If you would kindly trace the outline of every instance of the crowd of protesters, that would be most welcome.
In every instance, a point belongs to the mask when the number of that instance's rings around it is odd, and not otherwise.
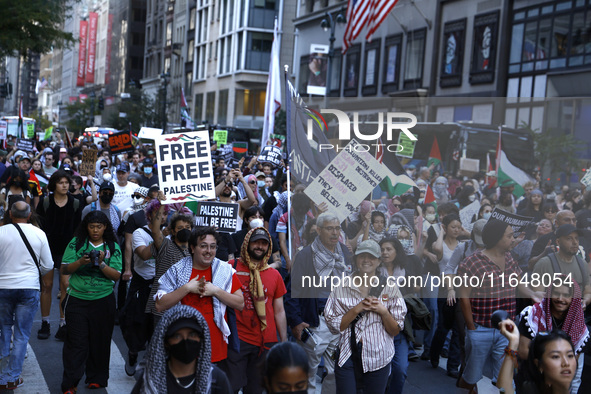
[[[402,393],[409,368],[437,368],[445,356],[450,384],[475,392],[488,364],[491,381],[508,392],[588,392],[583,363],[589,335],[585,319],[587,306],[591,301],[589,270],[591,242],[591,191],[541,184],[538,178],[520,186],[510,180],[498,183],[481,173],[466,177],[408,164],[405,171],[417,184],[397,196],[375,189],[344,222],[323,204],[315,204],[304,191],[305,186],[288,177],[287,166],[258,162],[256,155],[230,163],[214,154],[213,173],[217,201],[236,205],[239,223],[235,233],[220,233],[215,227],[198,227],[191,206],[167,204],[159,186],[158,161],[152,144],[121,154],[112,154],[106,145],[78,139],[70,149],[55,141],[38,144],[36,151],[0,150],[0,208],[3,217],[0,232],[0,312],[3,367],[0,376],[0,389],[12,389],[24,384],[21,374],[26,345],[39,307],[42,321],[36,336],[42,340],[53,337],[64,342],[62,392],[74,394],[84,375],[87,388],[108,387],[111,336],[117,324],[127,345],[125,373],[138,379],[133,392],[275,393],[286,392]],[[495,209],[531,218],[531,223],[517,235],[509,224],[490,217]],[[92,176],[80,176],[82,150],[98,149]],[[478,288],[440,279],[457,277],[486,278]],[[57,297],[60,318],[56,328],[50,325],[51,302]],[[514,286],[498,286],[503,277],[520,278]],[[334,277],[359,279],[332,286]],[[304,286],[306,278],[317,278],[319,285]],[[552,277],[549,287],[533,278]],[[59,289],[54,291],[55,268],[59,275]],[[546,354],[556,347],[559,361]],[[496,310],[505,314],[495,321]]]

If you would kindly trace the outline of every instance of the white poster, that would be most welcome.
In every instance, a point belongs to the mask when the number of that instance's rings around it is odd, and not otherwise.
[[[216,198],[215,191],[210,144],[208,131],[196,131],[187,133],[167,134],[155,137],[156,150],[161,189],[167,198],[164,203],[168,204],[195,201]]]
[[[3,140],[7,138],[7,122],[5,121],[0,121],[0,140]]]

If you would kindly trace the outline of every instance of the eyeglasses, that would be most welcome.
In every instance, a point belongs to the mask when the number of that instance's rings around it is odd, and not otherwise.
[[[324,230],[328,232],[338,232],[342,229],[341,228],[340,226],[329,226],[325,227],[320,227]]]
[[[543,212],[547,213],[557,213],[557,210],[552,209],[548,209]]]

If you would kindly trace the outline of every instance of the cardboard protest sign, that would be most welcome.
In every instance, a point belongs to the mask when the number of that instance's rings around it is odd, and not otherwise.
[[[412,140],[404,133],[400,131],[398,142],[399,147],[398,148],[397,156],[409,158],[413,158],[415,147],[417,142]]]
[[[128,131],[124,131],[119,133],[111,134],[108,139],[111,153],[117,153],[122,152],[129,151],[134,149],[130,132]]]
[[[227,203],[204,201],[199,201],[195,217],[197,226],[212,226],[217,228],[217,231],[222,232],[232,233],[236,231],[239,205],[234,203]]]
[[[476,200],[470,204],[462,209],[461,209],[459,213],[460,219],[462,225],[467,231],[471,231],[473,226],[472,220],[476,214],[477,215],[481,205],[480,205],[480,201]]]
[[[21,138],[17,139],[17,150],[22,150],[26,152],[33,152],[35,143],[34,140],[28,139],[19,139]]]
[[[510,213],[496,208],[492,211],[491,218],[502,221],[512,226],[515,234],[523,232],[529,224],[533,222],[533,217],[527,217]]]
[[[270,163],[276,166],[281,165],[282,157],[282,153],[280,148],[274,146],[267,145],[262,149],[257,161],[261,163]]]
[[[160,188],[167,198],[164,203],[168,204],[202,200],[215,198],[215,192],[209,135],[209,131],[196,131],[186,133],[166,134],[155,138],[157,159],[159,170]]]
[[[227,144],[228,131],[226,130],[214,130],[213,135],[213,140],[218,144],[223,145]]]
[[[352,140],[329,164],[304,191],[316,204],[326,202],[329,210],[339,217],[339,221],[344,221],[349,214],[354,211],[363,200],[388,174],[388,169],[377,161],[371,154],[364,150],[356,140]]]
[[[98,151],[95,149],[86,149],[82,151],[82,162],[79,169],[80,176],[94,176],[96,171],[96,164]]]
[[[583,177],[580,181],[581,184],[584,185],[587,190],[591,190],[591,168],[586,171],[584,176]]]

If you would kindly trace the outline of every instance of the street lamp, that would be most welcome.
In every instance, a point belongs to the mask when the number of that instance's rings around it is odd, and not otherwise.
[[[164,134],[166,132],[167,124],[167,112],[166,114],[167,106],[167,87],[169,83],[170,79],[170,72],[167,71],[166,73],[163,72],[160,76],[160,78],[162,82],[162,93],[163,97],[162,102],[162,128]]]
[[[327,98],[330,93],[331,88],[332,68],[332,63],[334,55],[334,51],[335,31],[337,24],[342,24],[346,23],[346,19],[343,8],[338,13],[334,19],[332,14],[327,12],[321,22],[320,25],[326,33],[330,30],[329,47],[327,71],[326,91],[325,98],[325,109],[327,106]]]

